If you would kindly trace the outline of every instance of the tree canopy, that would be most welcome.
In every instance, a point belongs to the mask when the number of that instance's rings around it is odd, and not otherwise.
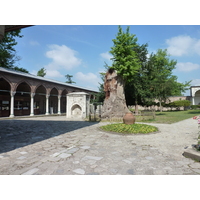
[[[14,39],[17,37],[21,38],[24,36],[20,35],[21,30],[16,30],[14,31],[13,31],[5,33],[4,37],[0,42],[0,67],[7,68],[7,69],[11,69],[28,73],[28,70],[27,70],[23,68],[19,68],[19,67],[14,64],[21,59],[19,56],[17,56],[15,48],[14,48],[17,44],[16,40]]]
[[[44,77],[46,74],[46,69],[44,67],[42,68],[37,72],[37,76],[39,76]]]
[[[73,75],[70,75],[69,74],[65,75],[65,76],[67,80],[65,83],[67,83],[72,84],[77,82],[72,81],[72,79]]]
[[[136,105],[138,104],[143,105],[148,104],[158,98],[161,107],[161,101],[166,101],[169,96],[178,96],[187,90],[190,85],[191,81],[183,83],[180,83],[176,80],[179,78],[173,75],[173,71],[176,67],[177,61],[171,59],[166,49],[158,49],[156,53],[149,54],[148,49],[148,43],[141,45],[137,43],[138,39],[137,39],[136,35],[130,33],[130,29],[128,26],[124,33],[120,25],[118,28],[118,32],[115,39],[112,40],[114,44],[110,52],[113,56],[112,60],[113,62],[109,68],[115,70],[119,76],[121,76],[124,81],[125,85],[125,93],[127,105]],[[100,88],[100,92],[102,93],[102,88]]]
[[[140,62],[135,51],[132,50],[137,46],[137,39],[134,34],[131,34],[130,31],[130,27],[127,27],[126,32],[123,32],[122,28],[120,25],[118,28],[118,32],[116,37],[117,38],[112,40],[114,44],[113,48],[112,46],[110,52],[113,56],[114,57],[110,59],[113,60],[113,63],[111,68],[115,70],[117,73],[117,74],[121,76],[125,82],[129,82],[130,79],[132,79],[133,75],[139,70],[140,66]]]

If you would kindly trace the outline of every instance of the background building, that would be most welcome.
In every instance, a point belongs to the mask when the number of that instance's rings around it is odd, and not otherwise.
[[[48,115],[51,114],[57,114],[66,113],[66,109],[67,105],[66,95],[73,92],[87,92],[93,99],[93,94],[97,93],[97,91],[92,90],[85,88],[80,87],[70,84],[64,83],[57,81],[48,79],[27,73],[20,72],[0,67],[0,117],[10,117],[26,115],[30,115],[30,116],[42,114]]]

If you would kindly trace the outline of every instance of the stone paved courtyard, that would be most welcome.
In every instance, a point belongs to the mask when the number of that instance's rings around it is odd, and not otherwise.
[[[196,143],[198,129],[196,120],[190,119],[169,125],[170,124],[151,124],[158,127],[160,132],[155,134],[141,135],[128,135],[126,136],[99,131],[98,127],[108,123],[99,123],[67,120],[65,116],[46,116],[44,117],[28,117],[9,119],[0,119],[0,175],[48,175],[52,174],[59,175],[135,175],[196,175],[200,174],[200,163],[184,157],[182,154],[186,148]]]

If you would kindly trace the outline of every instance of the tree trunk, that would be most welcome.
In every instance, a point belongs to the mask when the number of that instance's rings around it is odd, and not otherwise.
[[[104,86],[104,90],[106,94],[105,97],[104,103],[102,109],[102,118],[109,118],[122,117],[128,112],[130,112],[128,108],[127,107],[124,92],[124,83],[123,79],[119,76],[118,76],[114,70],[110,69],[109,69],[105,76]]]
[[[162,112],[162,108],[161,99],[159,99],[159,102],[160,112]]]
[[[138,104],[136,100],[135,103],[135,114],[138,115]]]

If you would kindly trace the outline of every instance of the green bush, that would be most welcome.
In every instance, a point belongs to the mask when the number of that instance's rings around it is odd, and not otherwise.
[[[179,107],[188,107],[192,104],[191,103],[189,100],[180,100],[176,101],[169,103],[169,106],[172,107],[179,109],[181,108]]]
[[[190,106],[192,110],[196,110],[200,108],[200,105],[192,105]]]

